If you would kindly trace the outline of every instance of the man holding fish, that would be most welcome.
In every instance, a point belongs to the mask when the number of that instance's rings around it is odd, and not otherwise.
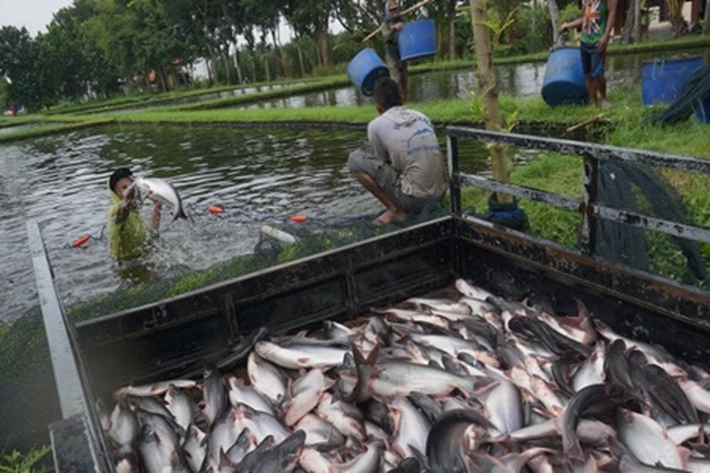
[[[151,179],[139,177],[134,177],[130,169],[123,167],[114,171],[109,178],[108,185],[113,204],[109,209],[107,227],[111,254],[119,261],[129,260],[141,256],[147,248],[151,239],[157,236],[160,223],[162,204],[166,203],[173,208],[173,221],[178,218],[187,218],[182,206],[180,197],[172,185],[161,179]],[[137,189],[143,190],[146,196],[155,203],[150,221],[148,226],[138,212],[140,199]]]

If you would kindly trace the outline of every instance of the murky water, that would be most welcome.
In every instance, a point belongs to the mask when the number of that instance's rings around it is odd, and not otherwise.
[[[4,210],[0,219],[0,261],[5,277],[0,278],[0,321],[15,320],[38,304],[26,235],[26,220],[33,219],[39,221],[62,301],[67,306],[112,291],[124,284],[126,275],[118,272],[109,254],[107,240],[102,234],[110,201],[106,181],[113,169],[126,165],[137,173],[169,179],[179,191],[194,222],[181,220],[170,223],[170,212],[164,209],[158,250],[152,257],[162,276],[177,271],[203,270],[236,255],[251,253],[259,239],[263,216],[270,217],[276,225],[296,213],[325,218],[346,214],[375,214],[381,210],[379,203],[355,182],[346,169],[347,154],[364,142],[365,130],[316,130],[203,127],[169,127],[161,126],[93,129],[0,147],[0,204]],[[222,205],[231,216],[216,216],[208,213],[208,206]],[[72,248],[71,243],[86,234],[93,236],[82,248]],[[148,200],[141,209],[145,217],[150,215],[152,205]]]
[[[458,70],[430,72],[410,75],[410,83],[408,101],[414,103],[468,96],[471,91],[478,92],[474,68]],[[318,106],[347,106],[371,104],[373,100],[359,93],[354,86],[349,86],[330,90],[263,101],[242,106],[249,109],[290,108]],[[521,97],[540,96],[547,66],[546,62],[532,62],[519,64],[496,66],[498,77],[500,94]],[[684,52],[673,51],[668,53],[658,52],[618,56],[609,56],[607,62],[607,75],[609,89],[627,85],[640,83],[642,66],[644,61],[680,54],[689,54],[710,56],[710,48],[697,48]]]

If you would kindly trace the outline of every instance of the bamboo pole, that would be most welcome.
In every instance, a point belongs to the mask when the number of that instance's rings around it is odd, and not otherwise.
[[[578,123],[567,128],[565,132],[560,136],[563,137],[573,132],[590,124],[594,123],[598,121],[607,114],[603,113],[596,116]]]
[[[431,2],[431,0],[423,0],[409,8],[406,9],[399,14],[401,15],[405,15],[414,11]],[[384,25],[380,25],[378,28],[366,36],[362,41],[363,44],[368,41],[377,34],[384,28]]]

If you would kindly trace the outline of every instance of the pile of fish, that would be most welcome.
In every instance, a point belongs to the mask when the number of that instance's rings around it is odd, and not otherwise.
[[[589,316],[581,302],[577,315],[553,315],[538,307],[503,299],[459,278],[444,298],[411,298],[390,308],[377,309],[360,323],[347,326],[328,320],[320,333],[271,338],[254,342],[242,377],[212,365],[204,369],[202,378],[166,381],[148,386],[127,386],[115,391],[116,405],[100,416],[118,471],[173,472],[481,472],[710,471],[710,423],[710,375],[700,367],[676,359],[660,347],[625,338]]]

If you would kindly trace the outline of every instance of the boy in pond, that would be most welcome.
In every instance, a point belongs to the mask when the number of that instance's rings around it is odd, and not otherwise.
[[[148,195],[154,202],[152,217],[148,226],[138,212],[139,206],[133,181],[131,169],[125,168],[119,168],[112,173],[108,180],[109,193],[113,203],[108,212],[108,222],[107,226],[110,249],[115,259],[119,261],[126,261],[142,255],[147,248],[151,238],[157,235],[160,222],[162,203]]]
[[[616,21],[617,0],[583,0],[583,12],[581,17],[571,22],[564,23],[559,27],[560,32],[573,28],[582,27],[580,49],[583,69],[586,79],[586,86],[592,105],[608,109],[613,107],[606,97],[605,63],[607,49]]]
[[[438,204],[447,187],[444,165],[438,140],[429,118],[417,111],[403,107],[399,88],[394,80],[384,76],[375,83],[373,96],[379,116],[368,124],[368,139],[372,150],[357,150],[351,153],[348,160],[348,167],[352,175],[385,206],[386,211],[372,222],[376,225],[402,222],[409,214],[419,213],[430,204]]]

